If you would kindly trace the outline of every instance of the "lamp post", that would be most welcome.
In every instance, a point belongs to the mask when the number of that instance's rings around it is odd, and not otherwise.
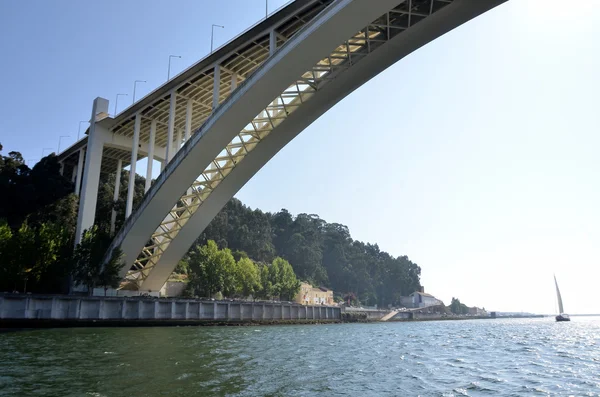
[[[210,53],[212,54],[213,50],[214,36],[214,28],[217,27],[222,28],[224,29],[225,27],[221,25],[212,24],[211,29],[211,49]]]
[[[57,155],[60,154],[60,147],[62,138],[67,138],[71,136],[61,136],[60,135],[59,140],[57,151]]]
[[[170,79],[170,71],[171,59],[173,58],[177,58],[181,59],[183,57],[174,55],[169,55],[168,72],[168,82]]]
[[[268,0],[265,0],[265,19],[269,18],[268,17]]]
[[[119,96],[128,96],[128,94],[117,94],[116,96],[115,105],[115,109],[114,114],[115,118],[117,114],[117,108],[118,100]]]
[[[132,104],[136,103],[135,102],[136,87],[137,83],[142,82],[142,83],[146,83],[148,81],[136,80],[134,81],[133,98]]]
[[[53,148],[43,148],[41,157],[43,158],[44,156],[44,152],[47,150],[53,150]]]
[[[89,121],[79,121],[79,125],[77,137],[77,141],[79,141],[81,126],[82,123],[89,123]]]

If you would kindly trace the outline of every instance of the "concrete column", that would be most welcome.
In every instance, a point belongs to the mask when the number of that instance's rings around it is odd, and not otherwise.
[[[121,319],[123,319],[123,321],[126,317],[126,312],[127,300],[123,299],[121,303]]]
[[[108,100],[101,98],[95,98],[93,105],[90,123],[88,140],[81,192],[79,203],[78,219],[77,224],[75,240],[75,245],[80,242],[83,231],[90,228],[94,225],[100,174],[104,141],[104,131],[96,122],[96,116],[101,113],[108,114]]]
[[[152,119],[150,127],[149,147],[147,161],[147,165],[145,187],[145,192],[147,192],[151,185],[152,176],[153,168],[154,154],[156,134],[157,121]]]
[[[182,132],[181,128],[178,128],[177,131],[176,137],[175,152],[177,152],[180,150],[182,143]]]
[[[75,183],[76,179],[77,171],[77,166],[74,166],[72,170],[71,182],[74,183]]]
[[[154,303],[154,319],[158,319],[159,317],[159,303],[160,302],[156,301]]]
[[[125,217],[127,218],[131,215],[133,207],[133,200],[135,185],[136,166],[138,154],[139,140],[140,131],[141,125],[141,114],[137,113],[135,118],[134,129],[133,142],[132,146],[131,159],[129,181],[127,197],[126,208],[126,212]]]
[[[272,56],[275,52],[277,48],[276,33],[274,29],[270,31],[269,40],[269,48],[270,56]]]
[[[218,309],[217,302],[214,302],[213,305],[213,319],[216,320],[217,318],[217,311]]]
[[[184,318],[187,320],[189,317],[189,302],[185,302],[185,313]]]
[[[80,191],[82,179],[82,175],[84,162],[85,152],[86,148],[82,148],[79,150],[78,163],[76,173],[76,178],[75,193],[78,197],[80,195]]]
[[[171,304],[171,314],[170,316],[172,320],[175,319],[176,319],[176,301],[172,301]]]
[[[214,68],[213,92],[213,111],[217,108],[219,104],[220,90],[220,66],[216,65]]]
[[[262,319],[264,320],[266,316],[266,307],[264,303],[262,306]]]
[[[120,158],[117,162],[117,165],[113,198],[113,203],[117,202],[119,197],[122,165],[122,161]],[[112,237],[115,233],[115,229],[116,219],[117,213],[115,209],[113,209],[111,215],[110,233]]]
[[[60,163],[60,169],[59,171],[61,176],[64,176],[64,162],[60,162],[59,165]]]
[[[143,319],[143,302],[144,301],[140,300],[138,302],[138,312],[137,319]]]
[[[185,142],[188,142],[191,136],[192,121],[193,105],[193,101],[189,98],[186,105],[186,113],[185,134]]]
[[[166,160],[167,164],[174,156],[173,144],[174,132],[174,128],[176,113],[176,94],[175,90],[172,90],[170,96],[170,106],[168,124],[167,144],[166,149]]]
[[[231,84],[230,95],[234,92],[237,87],[238,82],[237,81],[237,74],[233,73],[231,79]]]

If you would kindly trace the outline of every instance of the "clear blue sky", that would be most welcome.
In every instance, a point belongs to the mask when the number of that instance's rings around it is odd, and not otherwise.
[[[293,213],[318,213],[323,219],[348,225],[354,238],[375,243],[394,255],[406,254],[421,266],[424,288],[447,302],[455,295],[465,303],[498,310],[555,311],[552,274],[556,271],[568,313],[600,312],[599,288],[600,210],[600,114],[597,110],[600,87],[600,2],[582,0],[570,8],[564,0],[513,0],[457,29],[407,57],[344,100],[289,144],[237,195],[245,204],[273,212],[285,207]],[[74,141],[80,120],[89,120],[93,98],[99,96],[109,99],[112,113],[116,93],[130,94],[119,99],[121,110],[132,97],[133,80],[148,80],[137,88],[140,97],[166,81],[168,55],[182,55],[171,64],[176,74],[209,52],[211,23],[227,26],[215,31],[215,45],[221,45],[264,16],[264,0],[107,1],[96,3],[68,0],[0,1],[0,74],[2,81],[0,139],[5,151],[20,150],[26,159],[38,160],[46,147],[56,148],[59,135],[70,135],[62,147]],[[271,11],[284,3],[280,0],[270,0]]]

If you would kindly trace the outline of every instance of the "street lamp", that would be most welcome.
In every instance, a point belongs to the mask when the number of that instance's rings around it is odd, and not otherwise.
[[[118,97],[121,96],[128,96],[128,94],[118,94],[116,95],[115,106],[115,110],[114,114],[115,118],[117,114],[117,109]]]
[[[80,121],[79,124],[77,139],[78,142],[79,140],[80,132],[81,128],[81,124],[84,123],[89,123],[89,121]]]
[[[48,150],[53,150],[53,148],[43,148],[41,157],[43,158],[44,156],[45,151]]]
[[[58,147],[57,152],[58,155],[60,152],[60,147],[62,138],[67,138],[71,136],[60,136],[59,139]]]
[[[135,103],[136,84],[140,82],[146,83],[148,81],[136,80],[134,81],[133,98],[132,104]]]
[[[169,55],[168,73],[168,79],[167,81],[171,80],[170,79],[170,71],[171,59],[173,58],[177,58],[181,59],[183,57],[174,55]]]
[[[213,50],[214,34],[214,28],[217,27],[222,28],[224,29],[225,27],[221,25],[212,24],[211,31],[211,49],[210,53],[212,54]]]
[[[265,0],[265,17],[267,20],[268,16],[268,0]]]

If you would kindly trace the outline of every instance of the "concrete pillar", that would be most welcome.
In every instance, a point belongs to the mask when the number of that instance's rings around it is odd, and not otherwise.
[[[214,302],[213,305],[213,319],[216,320],[217,318],[217,311],[218,309],[217,302]]]
[[[150,128],[149,147],[147,161],[147,165],[145,187],[145,192],[147,192],[151,185],[152,176],[153,168],[154,155],[156,134],[156,128],[157,124],[156,120],[152,120],[151,123]]]
[[[131,159],[129,181],[126,206],[126,213],[125,215],[127,219],[131,215],[133,207],[133,200],[135,185],[136,166],[138,154],[139,143],[139,139],[141,124],[141,114],[137,113],[135,118],[134,129],[133,141],[132,146]]]
[[[174,155],[173,144],[174,132],[174,128],[176,113],[176,94],[175,90],[172,90],[170,96],[170,106],[168,124],[167,144],[166,149],[166,160],[167,164],[172,159]]]
[[[94,222],[97,200],[103,148],[104,144],[104,131],[96,122],[96,116],[101,113],[108,113],[108,100],[101,98],[96,98],[93,103],[92,114],[90,123],[85,163],[80,198],[77,224],[75,240],[75,245],[80,242],[83,231],[93,226]]]
[[[213,111],[217,108],[219,104],[220,90],[220,66],[216,65],[214,68],[213,92],[213,106],[212,104]]]
[[[276,33],[274,29],[270,31],[269,40],[269,48],[270,56],[272,56],[275,52],[277,48]]]
[[[175,152],[177,152],[180,150],[182,143],[182,132],[181,128],[178,128],[177,131],[176,137]]]
[[[121,303],[121,319],[126,319],[126,312],[127,300],[123,299]]]
[[[60,163],[60,169],[59,171],[61,176],[64,176],[64,162],[60,162],[59,165]]]
[[[78,163],[76,173],[76,178],[75,193],[78,197],[80,194],[81,184],[82,180],[81,176],[82,176],[84,162],[85,152],[86,148],[82,148],[79,150]]]
[[[191,136],[192,121],[193,105],[193,101],[189,98],[186,105],[186,113],[185,134],[185,143],[186,141],[187,143]]]
[[[72,170],[71,182],[74,183],[75,183],[77,174],[77,166],[74,166]]]
[[[230,95],[234,92],[237,87],[238,82],[237,81],[237,74],[233,73],[231,79],[231,84]]]
[[[189,302],[185,302],[185,313],[184,318],[187,320],[189,317]]]
[[[116,173],[114,190],[113,195],[113,203],[117,202],[119,197],[122,165],[122,161],[120,158],[117,162],[117,166]],[[110,233],[112,237],[115,233],[115,229],[116,219],[117,213],[115,209],[113,209],[111,215]]]

